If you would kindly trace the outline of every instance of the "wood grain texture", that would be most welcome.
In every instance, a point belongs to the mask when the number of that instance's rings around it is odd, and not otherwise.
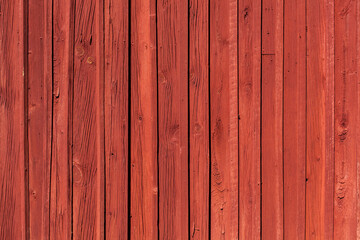
[[[120,1],[106,0],[105,3],[105,97],[105,163],[106,169],[105,173],[106,177],[106,238],[113,239],[127,239],[129,222],[129,204],[128,200],[129,196],[128,167],[129,163],[129,94],[129,1],[122,0]]]
[[[158,71],[158,101],[159,163],[159,239],[185,239],[189,237],[188,174],[188,40],[188,0],[158,0],[157,5]]]
[[[158,193],[157,130],[157,70],[156,39],[156,0],[136,0],[131,2],[131,109],[131,201],[131,239],[158,239]]]
[[[210,113],[211,155],[211,221],[210,225],[211,233],[211,239],[238,239],[238,134],[238,81],[237,48],[237,1],[233,0],[227,0],[225,1],[211,1],[210,6]]]
[[[285,1],[284,8],[284,104],[284,120],[283,125],[284,133],[284,145],[283,149],[284,159],[284,204],[284,239],[305,239],[305,190],[306,178],[305,173],[306,151],[306,23],[305,25],[306,17],[305,0],[298,0],[296,1]]]
[[[51,187],[50,200],[50,239],[71,239],[72,225],[71,227],[72,217],[72,104],[73,64],[73,58],[74,18],[74,1],[55,0],[53,3],[53,77],[53,114],[52,137]]]
[[[238,40],[239,48],[239,54],[238,58],[239,64],[239,143],[239,239],[249,239],[260,240],[261,224],[261,200],[260,151],[260,117],[261,110],[260,106],[261,98],[261,0],[239,0],[239,7],[238,17],[239,25],[239,36]]]
[[[73,123],[73,237],[76,239],[104,239],[104,169],[103,102],[104,80],[103,71],[104,67],[103,50],[103,31],[102,20],[103,6],[100,1],[90,0],[77,0],[75,8],[75,27],[74,78]]]
[[[262,7],[262,126],[262,141],[262,216],[262,239],[283,239],[283,0],[264,0]]]
[[[307,74],[307,137],[306,176],[307,180],[306,189],[306,239],[333,239],[334,227],[333,229],[334,169],[334,26],[333,22],[334,16],[334,1],[330,0],[323,0],[321,1],[307,1]]]
[[[28,119],[28,137],[29,179],[29,214],[30,218],[29,227],[30,238],[37,239],[49,239],[49,225],[50,180],[51,148],[52,120],[52,7],[51,2],[28,0],[28,51],[27,55],[28,59],[28,81],[27,85],[28,89],[28,103],[27,107]]]
[[[17,0],[12,1],[0,0],[0,97],[0,239],[26,239],[27,235],[26,231],[28,227],[27,217],[28,211],[25,176],[26,158],[26,150],[25,133],[26,129],[25,110],[24,104],[26,96],[25,86],[25,65],[24,52],[25,48],[24,29],[24,8],[23,1]]]
[[[203,0],[190,0],[189,5],[189,77],[189,112],[190,124],[189,128],[190,132],[189,141],[190,150],[189,168],[190,174],[189,178],[190,218],[190,239],[209,239],[209,170],[210,166],[209,133],[209,1]]]
[[[358,101],[359,97],[358,62],[358,31],[357,33],[359,19],[357,9],[358,1],[335,1],[335,82],[335,138],[335,174],[334,213],[334,239],[355,239],[358,237],[357,232],[358,210],[357,206],[358,202],[357,187],[357,176],[358,156],[356,151],[359,146],[357,143],[357,130],[359,127],[359,116],[356,110],[359,108]]]

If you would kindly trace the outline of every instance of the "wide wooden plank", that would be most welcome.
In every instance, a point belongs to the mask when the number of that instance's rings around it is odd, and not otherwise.
[[[105,100],[105,156],[106,160],[105,164],[106,168],[105,172],[106,184],[106,201],[105,205],[106,211],[106,238],[113,239],[127,239],[129,222],[129,205],[128,201],[129,197],[128,179],[129,147],[128,139],[129,117],[129,1],[125,0],[118,1],[110,0],[106,0],[105,5]]]
[[[239,0],[239,28],[239,54],[238,58],[239,64],[239,159],[239,239],[260,239],[261,225],[261,199],[260,152],[260,117],[261,110],[260,106],[261,98],[261,0]]]
[[[189,168],[190,174],[189,178],[190,210],[190,235],[191,239],[209,239],[209,171],[210,165],[209,160],[210,156],[209,143],[209,1],[205,0],[190,0],[189,19],[189,77],[189,112],[190,124],[189,129],[190,133],[189,140],[189,151],[190,157],[189,161],[190,165]]]
[[[262,147],[262,227],[262,239],[283,239],[283,0],[263,0],[262,11],[262,126],[262,137],[261,141]]]
[[[306,49],[305,0],[300,0],[294,1],[290,0],[286,0],[284,6],[284,105],[284,147],[283,151],[284,157],[283,163],[284,173],[284,239],[305,239],[305,173],[306,151]]]
[[[103,99],[104,85],[104,80],[103,71],[104,67],[103,50],[103,30],[102,21],[103,6],[100,1],[92,0],[76,0],[75,12],[74,75],[73,114],[73,237],[76,239],[104,239],[104,233],[104,146]]]
[[[359,212],[357,208],[358,196],[357,182],[358,162],[357,156],[358,140],[357,129],[360,128],[358,111],[356,111],[359,107],[359,96],[358,63],[358,48],[359,44],[358,37],[358,25],[359,18],[357,10],[359,3],[358,1],[351,2],[341,1],[335,1],[335,95],[335,138],[335,182],[334,205],[334,239],[357,239],[357,224]]]
[[[131,239],[158,239],[158,193],[157,134],[157,80],[156,47],[156,0],[135,0],[131,2],[131,96],[131,201]]]
[[[188,0],[159,0],[157,4],[158,74],[158,101],[159,163],[159,239],[185,239],[189,237],[188,180]]]
[[[50,170],[51,156],[52,106],[52,11],[52,4],[48,1],[44,1],[29,0],[28,3],[28,70],[28,106],[28,133],[29,183],[29,213],[30,217],[29,228],[30,238],[37,239],[48,239],[49,235]]]
[[[27,165],[25,135],[26,128],[25,111],[24,105],[26,97],[26,81],[24,51],[26,48],[24,37],[24,1],[20,0],[9,1],[5,0],[1,0],[0,3],[0,76],[0,239],[26,239],[28,226],[28,198],[25,175],[25,169]]]
[[[210,227],[211,233],[211,239],[238,239],[238,132],[238,76],[237,53],[237,0],[227,0],[225,1],[210,1],[210,113],[211,147],[211,219]]]
[[[333,214],[334,206],[333,202],[334,192],[334,14],[334,0],[329,0],[313,1],[309,0],[306,2],[307,24],[307,108],[306,167],[306,239],[333,239]]]
[[[52,143],[51,177],[50,210],[50,239],[70,239],[72,228],[71,224],[72,216],[72,147],[72,105],[73,57],[74,17],[74,2],[65,0],[54,0],[53,5],[53,83],[53,110]]]

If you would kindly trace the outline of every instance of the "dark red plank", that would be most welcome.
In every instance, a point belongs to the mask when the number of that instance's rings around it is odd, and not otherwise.
[[[131,239],[158,239],[158,184],[157,173],[158,169],[157,160],[157,75],[156,52],[156,0],[136,0],[131,2],[131,109],[131,234],[130,232]]]
[[[306,1],[307,25],[307,130],[306,149],[307,153],[306,160],[306,176],[307,180],[306,189],[306,239],[333,239],[334,230],[333,225],[334,206],[333,202],[334,192],[334,14],[334,0],[311,1]]]
[[[29,176],[29,194],[30,238],[35,239],[48,239],[49,235],[50,170],[51,154],[52,100],[52,4],[48,1],[28,0],[28,62],[28,106],[28,132]]]
[[[25,178],[26,158],[25,150],[26,146],[24,133],[26,129],[25,111],[24,106],[26,96],[25,89],[26,73],[24,54],[25,43],[24,36],[24,1],[20,0],[9,1],[5,0],[0,0],[0,67],[0,239],[26,239],[28,224],[27,220],[28,212],[28,203],[26,182]]]
[[[250,239],[259,240],[261,229],[261,201],[260,154],[260,117],[261,110],[260,106],[261,98],[261,0],[239,0],[239,21],[239,54],[238,58],[239,64],[239,235],[240,239]]]
[[[103,101],[104,83],[103,68],[104,70],[103,47],[103,27],[102,22],[103,6],[100,1],[90,0],[77,0],[75,8],[75,30],[74,63],[74,85],[73,108],[73,237],[76,239],[104,239],[104,233],[104,144]]]
[[[210,1],[210,102],[211,154],[211,221],[210,225],[211,233],[211,239],[238,239],[238,128],[238,87],[237,44],[237,0],[227,0],[225,1]]]
[[[358,200],[357,177],[358,168],[357,151],[359,146],[357,143],[357,129],[359,129],[359,117],[357,109],[359,108],[359,83],[357,70],[359,65],[357,51],[359,46],[358,35],[358,28],[359,16],[357,11],[359,3],[358,1],[351,2],[341,1],[335,1],[335,100],[335,176],[334,211],[334,239],[357,239],[357,225],[359,213],[357,208]]]
[[[283,138],[283,43],[283,0],[264,0],[262,7],[262,126],[262,216],[262,239],[283,239]]]
[[[209,159],[210,155],[209,146],[209,53],[209,1],[205,0],[190,0],[189,19],[189,85],[189,102],[190,134],[189,138],[190,144],[190,174],[189,178],[190,198],[190,235],[191,239],[209,239],[209,170],[210,166]]]
[[[188,0],[158,0],[157,5],[158,73],[158,102],[159,162],[159,239],[185,239],[189,237],[188,182],[188,40]]]
[[[128,191],[128,169],[129,155],[128,151],[129,105],[129,23],[129,1],[123,0],[119,1],[107,0],[105,2],[105,100],[105,147],[106,169],[105,173],[106,181],[106,206],[106,238],[113,239],[126,239],[128,235],[129,214]]]
[[[306,141],[306,47],[305,0],[290,1],[285,1],[284,10],[284,124],[284,207],[284,239],[305,239],[305,183]]]
[[[53,19],[53,114],[52,147],[51,178],[50,221],[50,239],[71,239],[72,201],[72,150],[71,146],[72,142],[72,101],[73,63],[74,11],[74,2],[65,0],[54,0]]]

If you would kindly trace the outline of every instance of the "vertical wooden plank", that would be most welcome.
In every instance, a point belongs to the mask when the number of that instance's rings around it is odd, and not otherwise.
[[[25,95],[25,89],[24,48],[25,44],[24,37],[24,1],[20,0],[9,1],[5,0],[0,0],[0,50],[0,129],[0,204],[0,239],[25,239],[27,226],[26,220],[27,204],[26,202],[27,198],[25,183],[25,152],[24,133],[26,129],[24,110]]]
[[[211,233],[211,239],[238,239],[238,105],[237,40],[237,0],[227,0],[225,1],[210,1],[210,117],[211,139],[211,221],[210,225]]]
[[[334,0],[309,1],[306,2],[307,22],[307,136],[306,176],[307,180],[306,189],[306,239],[333,239],[333,229],[334,165],[334,38]]]
[[[156,0],[135,0],[131,2],[131,110],[131,215],[131,239],[158,239],[158,212],[157,143],[157,75],[156,52]]]
[[[128,156],[129,100],[129,7],[129,0],[116,1],[112,0],[105,0],[105,104],[105,129],[106,187],[106,238],[113,239],[126,239],[128,235],[128,226],[129,222],[128,217],[129,210],[128,195]]]
[[[209,0],[190,0],[189,5],[189,93],[189,110],[190,124],[189,128],[190,134],[189,138],[190,168],[189,184],[190,198],[190,235],[191,239],[209,239],[209,166],[209,160],[210,156],[209,145],[209,53]]]
[[[284,239],[305,239],[305,185],[306,178],[305,173],[306,151],[306,47],[305,0],[286,0],[284,6],[284,111],[284,209]]]
[[[28,0],[28,107],[28,137],[29,171],[29,180],[30,234],[30,238],[35,239],[49,239],[49,216],[50,188],[51,139],[52,123],[52,39],[52,7],[51,2],[43,0],[44,1]]]
[[[261,110],[260,106],[261,98],[261,0],[239,0],[239,24],[239,54],[238,58],[239,64],[239,215],[239,231],[240,239],[260,239],[261,223],[261,200],[260,153],[260,114]]]
[[[185,239],[189,237],[188,194],[188,0],[159,0],[157,3],[158,57],[158,100],[159,164],[159,239]]]
[[[357,239],[357,217],[358,213],[357,206],[357,129],[360,127],[358,123],[359,118],[357,110],[358,108],[358,76],[357,72],[358,68],[358,52],[357,54],[358,41],[357,24],[359,20],[357,10],[358,1],[349,2],[343,1],[335,1],[335,85],[335,168],[335,182],[334,205],[334,239]]]
[[[262,203],[262,239],[283,239],[283,0],[263,0],[262,11],[262,108]]]
[[[50,239],[71,239],[72,203],[72,146],[72,96],[73,68],[73,48],[74,26],[74,1],[60,0],[54,0],[53,3],[53,89],[53,118],[52,147],[50,209]]]
[[[102,20],[103,6],[103,2],[99,0],[77,0],[75,8],[75,29],[74,84],[73,109],[73,237],[76,239],[104,239],[104,184],[104,139],[103,132],[104,128],[103,119],[103,86],[104,80],[103,71],[104,67],[103,50],[103,24]]]

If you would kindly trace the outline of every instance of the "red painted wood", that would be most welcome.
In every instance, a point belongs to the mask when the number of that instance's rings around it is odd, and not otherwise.
[[[157,31],[158,53],[158,98],[159,156],[159,239],[185,239],[189,237],[189,232],[188,177],[188,41],[188,1],[184,0],[161,0],[157,2]]]
[[[49,223],[50,217],[49,213],[50,191],[50,174],[52,127],[52,42],[52,5],[47,1],[40,1],[28,0],[28,49],[27,56],[28,60],[27,105],[28,128],[27,132],[28,148],[29,174],[29,229],[30,238],[39,239],[48,239],[49,235]]]
[[[357,223],[359,214],[357,208],[358,200],[357,177],[358,168],[357,151],[359,146],[357,143],[357,130],[359,126],[358,104],[359,94],[359,75],[357,74],[358,66],[358,46],[359,46],[357,29],[359,28],[357,24],[359,20],[357,13],[358,2],[349,3],[336,1],[335,4],[335,93],[335,126],[334,130],[335,152],[335,178],[334,209],[334,239],[357,239]]]
[[[0,63],[0,239],[26,239],[27,235],[28,221],[28,200],[26,196],[26,185],[25,171],[27,158],[26,151],[25,133],[26,129],[25,111],[26,107],[24,105],[26,97],[25,84],[27,74],[26,74],[24,50],[26,49],[24,35],[24,2],[19,0],[10,1],[2,0],[0,2]]]
[[[261,0],[240,0],[239,5],[238,19],[240,32],[238,40],[239,48],[239,54],[238,58],[239,64],[239,104],[239,186],[239,239],[250,239],[259,240],[261,236],[261,200],[260,151],[260,122],[261,110],[260,106],[261,98]]]
[[[129,215],[129,204],[128,199],[129,193],[129,144],[129,67],[129,1],[120,1],[106,0],[105,3],[105,66],[105,164],[105,173],[106,183],[105,187],[106,193],[105,200],[106,220],[106,231],[105,235],[107,239],[119,239],[128,237]]]
[[[333,214],[334,206],[333,202],[334,192],[334,87],[334,25],[333,23],[334,1],[323,0],[321,1],[307,1],[307,75],[307,132],[306,149],[307,153],[306,160],[306,176],[307,180],[306,189],[306,239],[333,239],[334,229],[333,225],[334,221]]]
[[[358,156],[360,103],[358,73],[360,4],[356,1],[264,0],[150,0],[100,0],[0,1],[0,239],[282,239],[355,239],[360,237]]]
[[[284,157],[283,161],[284,175],[284,239],[305,239],[305,190],[306,178],[305,174],[306,152],[306,29],[305,16],[306,18],[305,0],[298,1],[285,1],[284,10],[284,100],[283,104],[284,118],[283,127],[284,131],[283,136],[284,144],[283,151]]]
[[[102,20],[103,7],[99,1],[91,0],[80,0],[76,2],[75,21],[74,80],[73,113],[73,236],[77,239],[104,239],[104,175],[104,165],[103,106],[104,77],[103,72],[104,67],[103,62],[103,32],[101,18]]]
[[[238,147],[238,92],[237,37],[237,1],[233,0],[227,0],[225,1],[211,1],[210,6],[210,113],[211,159],[211,220],[210,224],[211,234],[211,239],[238,239]]]
[[[190,193],[190,235],[191,239],[209,239],[209,178],[210,160],[209,137],[209,2],[204,0],[190,0],[189,19],[189,105],[190,131],[189,133],[190,149],[189,189]]]
[[[132,1],[131,8],[131,115],[131,205],[131,231],[130,235],[131,239],[158,239],[158,234],[157,224],[158,218],[158,188],[157,127],[157,89],[156,20],[156,1],[140,0]]]
[[[264,0],[262,7],[262,122],[261,126],[262,136],[261,143],[262,159],[262,239],[283,239],[283,141],[283,0]]]
[[[53,115],[52,124],[52,157],[51,166],[50,219],[50,239],[70,239],[72,228],[71,224],[72,214],[72,119],[72,105],[73,63],[73,51],[74,27],[74,1],[55,0],[53,4],[53,94],[52,98],[53,104],[52,111]]]

